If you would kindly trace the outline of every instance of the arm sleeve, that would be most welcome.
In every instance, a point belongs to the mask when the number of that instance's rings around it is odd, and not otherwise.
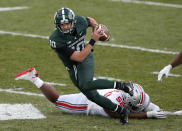
[[[159,111],[160,109],[160,107],[156,105],[151,102],[150,103],[150,98],[148,94],[146,93],[145,92],[146,97],[145,95],[146,99],[146,102],[144,110],[145,112],[152,111]]]
[[[145,112],[152,111],[159,111],[160,109],[160,107],[150,102],[149,106],[145,109]]]
[[[60,53],[65,56],[69,58],[70,58],[70,57],[74,52],[75,50],[72,49],[66,46],[64,46],[60,48],[56,48],[55,51],[58,53]]]

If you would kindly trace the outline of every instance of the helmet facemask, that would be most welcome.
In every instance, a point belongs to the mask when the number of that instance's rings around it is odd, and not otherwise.
[[[127,93],[125,93],[125,103],[130,107],[134,106],[133,105],[133,100],[131,96]]]
[[[56,28],[58,28],[61,32],[66,33],[71,33],[73,30],[75,22],[75,17],[74,13],[71,9],[67,8],[63,8],[59,9],[55,14],[54,17],[54,22],[56,26]],[[68,24],[70,23],[71,25],[67,32],[61,29],[61,25]]]

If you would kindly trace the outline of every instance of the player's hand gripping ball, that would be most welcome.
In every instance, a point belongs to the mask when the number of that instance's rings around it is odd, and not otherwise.
[[[100,30],[103,34],[104,35],[100,37],[99,40],[100,41],[109,41],[110,37],[110,34],[107,27],[105,25],[101,24],[100,24],[95,28],[97,28],[96,31],[100,32]]]

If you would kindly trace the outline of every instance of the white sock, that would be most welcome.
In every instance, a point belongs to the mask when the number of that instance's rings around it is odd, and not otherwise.
[[[38,77],[37,76],[33,82],[38,88],[43,87],[41,86],[45,83]]]

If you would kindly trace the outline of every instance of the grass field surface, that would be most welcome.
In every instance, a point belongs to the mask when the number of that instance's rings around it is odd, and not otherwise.
[[[76,15],[89,16],[95,18],[97,22],[107,25],[111,34],[110,44],[122,45],[138,47],[149,49],[177,52],[181,51],[182,45],[181,29],[182,25],[182,8],[169,7],[121,2],[114,2],[110,0],[38,0],[0,0],[0,32],[2,31],[26,34],[30,34],[44,36],[49,36],[54,28],[53,18],[55,11],[62,7],[68,7],[72,9]],[[170,63],[176,56],[176,54],[167,54],[144,51],[139,50],[96,45],[94,50],[95,64],[95,76],[101,76],[110,77],[127,81],[132,81],[141,84],[145,90],[150,96],[152,102],[160,106],[162,110],[172,111],[182,110],[182,77],[171,77],[164,79],[162,83],[157,83],[157,76],[151,72],[159,72],[162,68]],[[168,118],[163,120],[149,119],[129,119],[129,126],[120,126],[118,119],[106,118],[98,116],[72,115],[64,113],[54,107],[48,100],[43,97],[37,96],[31,96],[4,92],[0,92],[0,104],[31,104],[39,110],[47,118],[43,119],[30,120],[26,119],[22,120],[0,120],[0,131],[90,131],[117,131],[121,130],[126,131],[182,131],[182,116],[168,116]],[[48,40],[44,38],[36,38],[25,36],[0,33],[0,88],[17,90],[17,88],[21,88],[23,92],[42,93],[34,85],[26,81],[15,81],[14,76],[18,73],[27,69],[32,66],[36,68],[41,78],[45,81],[66,84],[66,86],[54,86],[60,94],[66,94],[80,92],[72,83],[64,66],[49,46]],[[158,2],[166,4],[173,4],[182,6],[182,2],[178,0],[149,0],[152,2]],[[1,8],[10,7],[25,7],[29,8],[19,10],[1,11]],[[181,74],[181,67],[179,66],[170,72],[174,74]],[[88,30],[86,40],[90,39],[90,30]]]

